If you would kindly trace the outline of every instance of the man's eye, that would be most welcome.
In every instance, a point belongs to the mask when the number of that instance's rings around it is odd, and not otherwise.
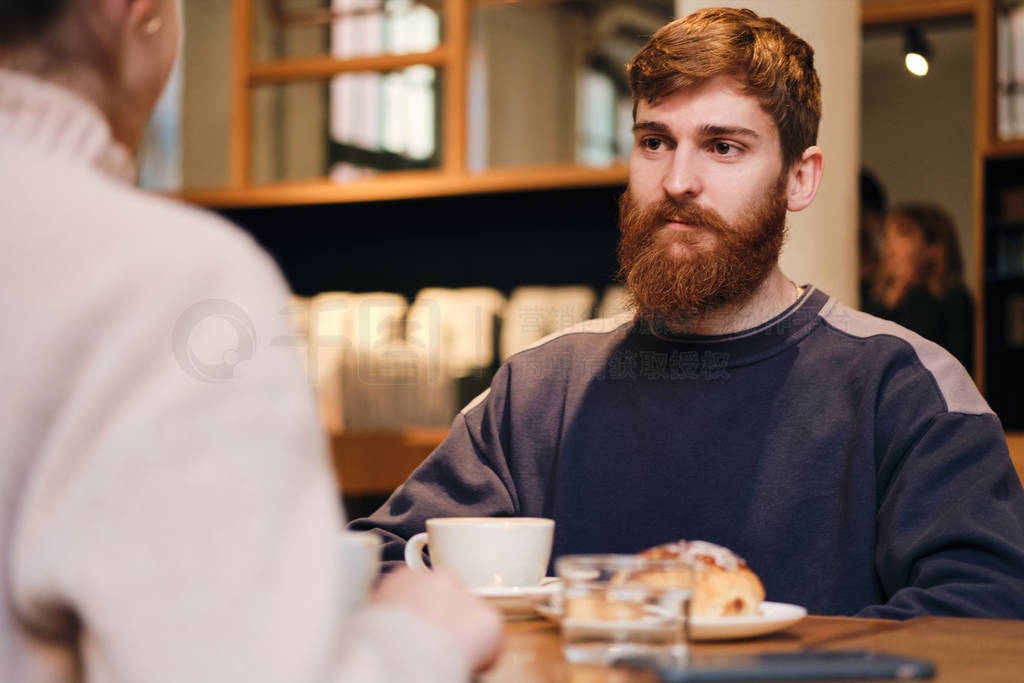
[[[640,143],[643,148],[650,151],[658,151],[664,147],[664,142],[658,138],[649,137],[641,139]]]
[[[715,153],[721,155],[727,155],[735,151],[737,149],[729,143],[725,142],[716,142],[713,146]]]

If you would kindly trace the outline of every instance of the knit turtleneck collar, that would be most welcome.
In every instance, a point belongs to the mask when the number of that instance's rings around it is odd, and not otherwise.
[[[0,146],[13,146],[52,156],[62,156],[71,161],[90,165],[103,173],[130,183],[136,180],[136,166],[128,149],[113,138],[110,124],[94,105],[71,91],[22,72],[0,69]]]

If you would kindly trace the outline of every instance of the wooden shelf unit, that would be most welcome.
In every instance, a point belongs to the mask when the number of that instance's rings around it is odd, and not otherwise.
[[[448,428],[412,428],[399,431],[356,431],[334,435],[331,440],[332,459],[342,494],[352,496],[385,496],[400,485],[413,471],[447,436]]]
[[[1024,171],[1024,139],[1000,139],[997,132],[997,76],[996,72],[997,24],[1001,0],[975,0],[976,66],[976,123],[975,202],[976,206],[975,245],[978,302],[976,328],[977,367],[976,374],[980,386],[1009,429],[1008,444],[1019,473],[1024,462],[1024,425],[1024,412],[1013,406],[1020,402],[1016,399],[1006,400],[1005,389],[997,392],[990,379],[996,376],[1001,384],[1007,367],[1024,366],[1024,347],[1000,356],[1001,365],[998,376],[989,374],[987,364],[994,359],[993,349],[1001,343],[990,336],[998,329],[998,324],[993,318],[1002,312],[994,310],[1008,295],[1004,288],[1007,281],[996,282],[987,258],[992,250],[987,241],[993,237],[992,225],[1002,220],[993,210],[993,193],[1007,186],[1003,165],[1016,164]],[[1008,389],[1015,397],[1024,393],[1024,374],[1016,378],[1019,386]],[[1024,187],[1024,172],[1013,182],[1015,187]],[[1017,285],[1017,295],[1024,296],[1024,288]]]
[[[325,56],[307,57],[263,62],[250,66],[247,78],[249,86],[271,83],[292,82],[326,79],[342,73],[365,72],[389,72],[417,65],[425,65],[444,68],[450,61],[449,50],[440,48],[424,53],[415,53],[395,55],[383,55],[342,59]]]
[[[977,3],[973,0],[888,0],[881,2],[873,2],[867,0],[862,3],[862,25],[869,26],[906,23],[927,20],[957,18],[971,15],[975,10]]]
[[[466,135],[469,34],[470,12],[474,5],[496,4],[487,0],[444,0],[441,5],[444,27],[442,44],[429,52],[338,58],[326,55],[265,61],[253,61],[253,13],[256,0],[232,0],[231,112],[227,186],[189,189],[174,195],[184,201],[214,209],[364,202],[580,187],[624,185],[628,176],[624,163],[599,168],[570,163],[513,167],[495,167],[478,170],[468,168]],[[362,72],[386,73],[420,64],[444,71],[441,117],[441,165],[438,169],[383,172],[367,179],[338,184],[325,177],[256,184],[251,179],[252,149],[252,88],[272,84],[285,84],[328,79],[339,74]]]
[[[446,173],[437,171],[397,171],[366,180],[343,184],[320,179],[212,190],[183,192],[178,195],[179,199],[211,208],[259,207],[380,201],[548,189],[625,185],[627,178],[626,165],[592,168],[567,164],[510,168],[494,168],[478,172],[461,170]]]
[[[1007,436],[1008,445],[1011,457],[1019,477],[1024,478],[1024,432],[1009,432]]]
[[[441,168],[430,174],[450,179],[463,176],[466,169],[466,89],[468,65],[470,0],[444,0],[442,8],[444,35],[440,47],[425,53],[391,54],[345,58],[322,56],[255,62],[253,58],[253,15],[255,0],[232,0],[231,5],[231,100],[228,178],[227,187],[182,192],[177,196],[186,201],[207,206],[285,205],[299,201],[308,194],[317,197],[317,201],[366,201],[346,199],[348,195],[375,197],[375,193],[341,192],[335,195],[327,191],[328,181],[324,179],[267,185],[254,185],[251,180],[252,140],[252,105],[250,95],[254,86],[326,79],[343,73],[364,72],[384,73],[418,65],[431,66],[444,71],[441,120],[442,134]],[[382,198],[392,198],[407,190],[408,182],[399,177],[394,180],[396,189],[377,193]]]
[[[988,146],[982,151],[982,156],[987,159],[1011,158],[1014,157],[1024,156],[1024,139],[1005,139],[1003,140],[994,140],[988,143]]]

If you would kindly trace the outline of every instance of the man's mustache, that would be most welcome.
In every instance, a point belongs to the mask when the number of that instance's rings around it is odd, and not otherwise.
[[[663,199],[656,207],[654,212],[659,226],[667,222],[679,222],[718,232],[726,231],[724,220],[715,211],[703,208],[692,202],[679,203]]]

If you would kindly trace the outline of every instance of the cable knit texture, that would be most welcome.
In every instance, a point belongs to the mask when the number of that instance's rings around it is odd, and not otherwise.
[[[0,70],[0,309],[6,317],[0,336],[0,581],[0,680],[22,683],[70,681],[150,683],[175,682],[466,681],[469,665],[450,638],[412,612],[394,607],[371,607],[347,619],[336,606],[347,602],[336,536],[343,524],[310,389],[291,341],[285,285],[273,264],[241,230],[203,212],[139,192],[128,183],[135,173],[131,155],[114,141],[101,112],[69,91],[20,73]]]

